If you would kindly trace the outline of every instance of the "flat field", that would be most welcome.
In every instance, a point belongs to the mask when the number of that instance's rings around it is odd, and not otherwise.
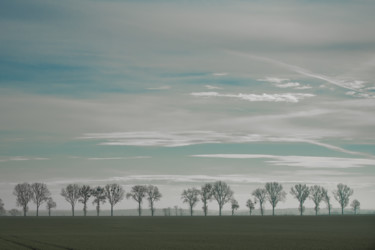
[[[375,249],[375,216],[364,215],[362,216],[307,216],[303,217],[295,216],[279,216],[251,217],[247,216],[203,217],[76,217],[0,217],[0,250],[9,249],[13,250],[22,249],[148,249],[250,249],[334,249],[342,250],[347,249]]]

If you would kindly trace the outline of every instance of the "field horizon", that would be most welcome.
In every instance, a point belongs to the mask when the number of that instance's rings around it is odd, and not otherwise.
[[[5,250],[12,249],[252,249],[355,249],[373,249],[375,245],[375,215],[364,215],[354,216],[348,215],[346,216],[277,216],[231,217],[227,216],[189,217],[185,216],[181,217],[136,217],[132,216],[114,217],[8,217],[0,218],[1,227],[0,232],[0,248]]]

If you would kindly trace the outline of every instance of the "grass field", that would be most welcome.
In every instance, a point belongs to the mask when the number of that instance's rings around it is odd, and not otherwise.
[[[310,216],[300,217],[296,216],[256,217],[241,216],[233,217],[228,216],[222,217],[126,217],[38,217],[0,217],[0,249],[114,249],[257,249],[371,249],[375,249],[375,216],[365,215],[361,216]]]

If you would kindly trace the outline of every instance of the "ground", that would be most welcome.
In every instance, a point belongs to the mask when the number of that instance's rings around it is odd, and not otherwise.
[[[364,215],[362,216],[278,216],[274,217],[268,216],[262,217],[258,216],[192,217],[76,217],[0,217],[0,249],[102,249],[224,249],[341,249],[375,249],[375,216]]]

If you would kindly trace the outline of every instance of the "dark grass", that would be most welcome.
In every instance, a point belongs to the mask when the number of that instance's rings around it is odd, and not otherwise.
[[[241,216],[235,217],[134,217],[45,217],[4,217],[0,218],[0,249],[155,249],[299,249],[375,249],[375,216],[369,215],[361,216],[312,216],[300,217],[296,216],[256,217]]]

